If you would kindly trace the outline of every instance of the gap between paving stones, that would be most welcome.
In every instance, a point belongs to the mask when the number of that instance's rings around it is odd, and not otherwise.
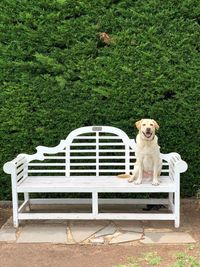
[[[121,243],[130,242],[142,239],[143,238],[144,230],[139,221],[139,223],[135,221],[131,222],[125,221],[110,221],[110,223],[106,225],[92,234],[90,233],[92,232],[85,233],[85,238],[88,234],[88,238],[84,239],[82,236],[82,240],[81,242],[79,238],[79,244],[116,244]],[[73,231],[72,226],[69,230],[71,235],[73,239]],[[75,238],[74,242],[77,243],[77,238]],[[76,233],[75,236],[77,236]],[[80,230],[79,228],[78,231]]]

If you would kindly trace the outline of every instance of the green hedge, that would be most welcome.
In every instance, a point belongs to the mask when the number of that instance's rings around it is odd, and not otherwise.
[[[134,122],[142,117],[152,117],[160,123],[159,142],[163,153],[177,151],[189,165],[188,171],[181,178],[181,190],[182,196],[186,197],[195,195],[199,185],[199,138],[200,108],[199,104],[200,68],[199,52],[200,48],[200,0],[148,0],[144,1],[138,0],[56,0],[5,0],[0,3],[1,10],[0,15],[0,38],[1,70],[0,117],[1,121],[0,152],[1,171],[0,176],[0,199],[11,199],[10,177],[3,173],[2,167],[5,162],[12,159],[19,153],[35,153],[35,147],[39,145],[55,146],[75,128],[90,125],[108,125],[122,128],[132,139],[136,133]],[[111,38],[110,43],[106,43],[98,37],[101,32],[106,32]]]

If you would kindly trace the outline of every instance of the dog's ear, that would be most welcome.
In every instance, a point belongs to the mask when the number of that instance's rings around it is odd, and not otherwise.
[[[136,128],[139,130],[141,127],[141,122],[142,120],[138,121],[135,123]]]
[[[158,130],[160,126],[159,125],[154,119],[153,122],[155,126],[156,129]]]

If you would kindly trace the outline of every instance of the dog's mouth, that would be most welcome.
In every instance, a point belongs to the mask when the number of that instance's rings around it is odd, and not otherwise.
[[[150,139],[152,137],[153,133],[150,131],[145,131],[147,132],[143,132],[143,135],[148,139]]]

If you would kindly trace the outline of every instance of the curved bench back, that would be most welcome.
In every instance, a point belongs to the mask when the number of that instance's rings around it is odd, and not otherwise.
[[[82,127],[75,130],[70,133],[65,140],[62,140],[58,146],[51,148],[40,146],[36,148],[38,152],[34,155],[29,157],[28,170],[29,176],[35,175],[40,176],[47,176],[51,175],[60,176],[104,176],[117,175],[121,173],[126,173],[128,174],[133,167],[133,163],[135,158],[134,151],[135,144],[134,140],[130,140],[126,133],[117,128],[108,126],[89,126],[87,127]]]
[[[92,127],[83,127],[75,130],[70,133],[66,140],[67,141],[66,152],[66,176],[83,176],[87,175],[93,176],[112,175],[116,175],[120,173],[129,173],[130,167],[130,140],[128,136],[121,130],[117,128],[108,126],[94,126]]]
[[[28,176],[63,176],[67,177],[74,176],[113,176],[124,173],[129,174],[133,168],[135,160],[135,143],[134,139],[130,139],[125,132],[117,128],[108,126],[90,126],[86,127],[82,127],[75,130],[70,133],[65,140],[61,140],[60,144],[54,147],[47,147],[41,146],[37,147],[37,153],[33,155],[24,155],[28,161],[27,167]],[[163,161],[162,175],[166,176],[167,175],[173,176],[170,172],[169,164],[167,156],[161,154]],[[20,179],[24,176],[20,175]]]

